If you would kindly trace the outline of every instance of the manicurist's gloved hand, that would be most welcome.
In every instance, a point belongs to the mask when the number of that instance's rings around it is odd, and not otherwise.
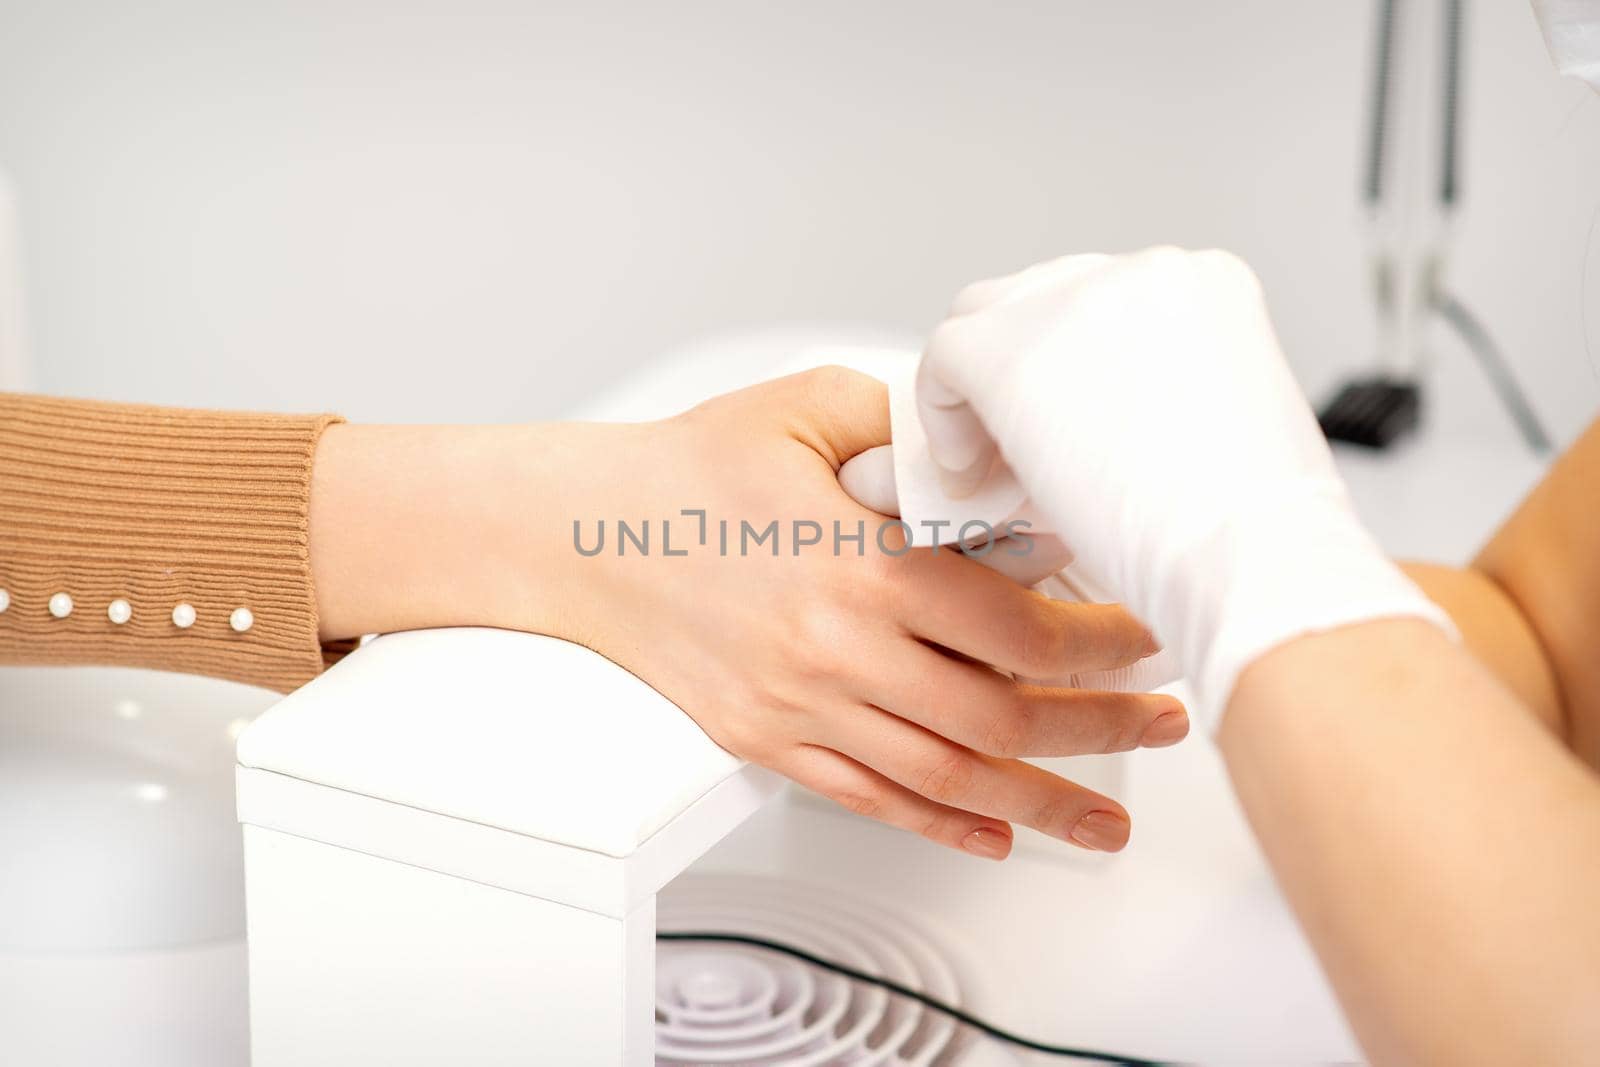
[[[851,455],[889,441],[887,397],[879,381],[839,368],[822,368],[711,400],[676,418],[641,424],[551,424],[527,427],[334,427],[319,448],[311,513],[314,564],[324,637],[437,625],[486,624],[550,634],[588,645],[631,671],[686,710],[718,744],[861,812],[983,857],[1004,857],[1015,821],[1087,848],[1116,851],[1127,841],[1130,820],[1120,804],[1018,759],[1171,744],[1188,732],[1187,714],[1173,697],[1023,685],[983,664],[1034,677],[1119,667],[1153,650],[1146,627],[1117,607],[1054,602],[955,552],[905,548],[902,532],[840,489],[836,471]]]
[[[1105,602],[1108,597],[1072,565],[1072,555],[1003,464],[994,464],[976,492],[959,498],[950,496],[941,485],[944,473],[929,455],[927,438],[918,413],[914,386],[920,357],[912,352],[873,350],[848,353],[851,365],[889,384],[892,445],[876,447],[854,456],[839,470],[839,483],[856,501],[873,510],[902,519],[917,544],[962,553],[1026,586],[1031,586],[1050,597],[1076,603]],[[1018,678],[1036,684],[1110,691],[1143,692],[1165,686],[1182,676],[1174,655],[1166,649],[1144,659],[1115,669]]]
[[[1160,248],[1127,256],[1070,256],[966,288],[930,338],[916,381],[918,408],[929,451],[953,497],[973,493],[1007,467],[1077,558],[1073,566],[1151,626],[1157,639],[1179,655],[1205,725],[1214,726],[1241,670],[1269,648],[1304,633],[1385,616],[1419,616],[1449,628],[1442,613],[1385,558],[1357,520],[1318,427],[1278,348],[1258,281],[1232,254]]]

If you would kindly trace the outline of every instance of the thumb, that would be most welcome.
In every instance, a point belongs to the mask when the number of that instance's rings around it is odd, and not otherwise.
[[[789,398],[793,433],[829,461],[836,471],[854,456],[891,442],[888,387],[876,378],[842,366],[825,366],[793,375],[782,381],[793,390]]]
[[[866,450],[847,461],[839,470],[838,477],[841,487],[858,503],[877,513],[898,518],[900,513],[895,475],[893,449],[892,445],[883,445]]]

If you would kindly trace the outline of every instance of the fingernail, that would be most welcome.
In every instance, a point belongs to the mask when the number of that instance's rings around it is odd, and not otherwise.
[[[1011,839],[1006,835],[996,830],[985,828],[980,828],[968,833],[961,843],[964,850],[986,859],[999,860],[1006,858],[1011,848]]]
[[[1094,850],[1112,852],[1118,851],[1126,844],[1129,833],[1129,825],[1126,819],[1107,811],[1093,811],[1080,818],[1069,834],[1071,840],[1083,847]]]
[[[1139,741],[1140,747],[1165,747],[1177,743],[1187,735],[1189,728],[1189,721],[1186,712],[1179,710],[1162,713],[1147,726]]]

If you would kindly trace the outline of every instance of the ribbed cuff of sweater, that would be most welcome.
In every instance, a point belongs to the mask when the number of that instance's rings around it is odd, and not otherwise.
[[[312,462],[319,435],[336,417],[218,413],[0,394],[0,585],[10,600],[0,617],[0,662],[43,664],[112,664],[205,674],[287,692],[309,680],[351,646],[321,646],[308,552],[308,516]],[[50,609],[51,598],[64,592],[71,600],[71,613],[59,618]],[[194,608],[192,627],[176,626],[172,612],[181,603]],[[118,625],[108,609],[118,599],[131,607],[131,618]],[[247,608],[253,621],[240,633],[229,623],[236,609]]]

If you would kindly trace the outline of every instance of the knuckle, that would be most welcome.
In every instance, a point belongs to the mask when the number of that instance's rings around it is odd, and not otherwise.
[[[813,638],[798,643],[791,653],[794,658],[791,667],[793,674],[790,704],[798,708],[806,707],[806,695],[815,693],[820,685],[840,676],[841,666],[831,644],[824,640]]]
[[[875,380],[862,373],[838,364],[828,364],[803,372],[801,376],[805,389],[819,399],[831,399],[855,389],[876,384]]]
[[[767,767],[785,761],[793,754],[797,745],[816,733],[815,719],[818,714],[815,700],[788,700],[783,687],[768,679],[731,678],[707,713],[696,712],[691,717],[715,743],[736,756]]]
[[[1063,620],[1045,605],[1036,604],[1023,616],[1018,638],[1018,657],[1026,672],[1033,676],[1047,676],[1059,670],[1068,659],[1072,643]]]
[[[958,358],[959,354],[968,348],[973,331],[971,318],[967,316],[945,318],[931,331],[925,350],[926,359],[937,365],[942,365],[950,360]]]
[[[1016,758],[1027,754],[1028,743],[1032,735],[1034,712],[1028,705],[1019,702],[1016,706],[995,715],[986,723],[981,733],[979,749],[987,754],[1002,758]]]
[[[836,677],[840,670],[840,656],[837,650],[848,646],[846,628],[838,612],[822,606],[802,610],[793,621],[793,636],[786,653],[792,670],[805,682],[814,682],[819,679]]]
[[[779,761],[780,748],[760,735],[760,731],[746,730],[738,737],[733,745],[721,745],[735,755],[749,762],[765,767],[771,767]]]
[[[1192,260],[1219,271],[1249,275],[1253,272],[1240,256],[1226,249],[1213,247],[1200,250],[1191,254]]]
[[[1162,244],[1148,247],[1130,257],[1129,262],[1148,267],[1165,267],[1169,268],[1183,264],[1188,258],[1190,254],[1180,247],[1169,244]]]
[[[884,811],[884,804],[880,798],[867,791],[852,789],[834,792],[830,798],[851,813],[868,819],[881,819]]]
[[[1224,249],[1210,248],[1194,254],[1193,258],[1197,264],[1202,264],[1215,276],[1226,283],[1252,291],[1258,290],[1260,286],[1258,276],[1246,261],[1235,253]]]
[[[718,716],[714,723],[701,722],[702,727],[717,745],[736,756],[763,765],[769,762],[768,732],[756,726],[751,715],[736,713]]]
[[[929,814],[916,828],[919,835],[930,840],[941,843],[950,841],[955,835],[951,833],[951,818],[944,813],[936,811]]]
[[[1077,822],[1078,806],[1070,797],[1057,794],[1053,794],[1037,804],[1032,824],[1035,828],[1048,833],[1064,832]]]
[[[1131,751],[1137,747],[1143,731],[1143,724],[1133,716],[1119,715],[1112,724],[1107,727],[1103,733],[1101,750],[1103,754]]]
[[[998,286],[997,279],[983,279],[965,285],[957,292],[950,305],[950,316],[957,316],[978,310],[988,304]]]
[[[931,799],[948,803],[965,795],[973,783],[974,769],[970,758],[960,753],[950,753],[935,760],[919,777],[917,792]]]

